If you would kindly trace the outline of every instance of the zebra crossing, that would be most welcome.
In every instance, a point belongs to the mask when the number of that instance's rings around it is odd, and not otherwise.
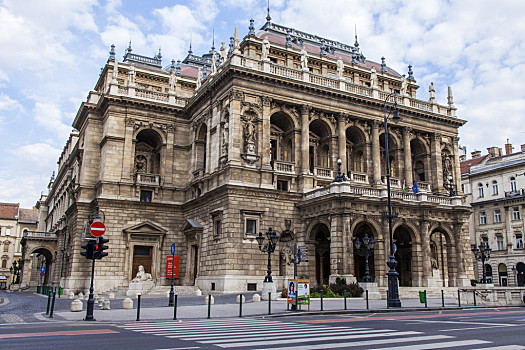
[[[200,344],[200,348],[217,347],[227,349],[234,349],[238,348],[268,350],[304,350],[350,348],[362,347],[367,349],[382,350],[406,350],[443,349],[467,346],[471,349],[498,350],[525,350],[525,346],[490,346],[492,342],[479,339],[460,339],[451,335],[427,335],[419,331],[405,331],[389,329],[377,329],[366,327],[331,326],[306,324],[263,319],[222,319],[220,320],[174,321],[153,323],[125,324],[118,327],[132,331],[152,335],[194,342]]]

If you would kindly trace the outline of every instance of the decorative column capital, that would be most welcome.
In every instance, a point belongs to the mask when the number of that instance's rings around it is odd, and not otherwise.
[[[303,115],[305,114],[309,114],[310,110],[311,112],[312,107],[308,105],[302,105],[301,107],[301,111]]]

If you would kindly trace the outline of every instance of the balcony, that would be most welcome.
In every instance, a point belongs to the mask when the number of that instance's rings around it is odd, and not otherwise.
[[[156,174],[155,174],[138,173],[134,175],[135,179],[135,183],[139,185],[154,186],[160,186],[160,175]]]
[[[279,173],[290,174],[295,174],[295,170],[294,163],[282,161],[275,160],[277,161],[274,161],[274,170]]]
[[[511,191],[505,192],[505,197],[514,197],[521,196],[525,195],[525,189],[520,189],[516,191]]]
[[[364,173],[351,172],[350,175],[350,180],[355,183],[368,184],[369,184],[369,181],[368,174]]]
[[[333,172],[333,170],[329,168],[315,167],[314,168],[314,175],[321,178],[327,178],[334,179]]]

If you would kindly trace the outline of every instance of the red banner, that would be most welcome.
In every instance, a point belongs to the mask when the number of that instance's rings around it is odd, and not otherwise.
[[[173,262],[173,257],[168,255],[167,259],[166,270],[166,278],[171,280],[172,276]],[[175,261],[173,273],[173,278],[179,278],[179,256],[175,256]]]

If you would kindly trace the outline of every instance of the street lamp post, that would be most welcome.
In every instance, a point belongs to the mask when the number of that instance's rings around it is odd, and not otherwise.
[[[454,190],[453,177],[450,173],[448,176],[449,190],[449,196],[452,197],[456,195]]]
[[[341,159],[339,159],[337,160],[338,168],[338,174],[337,176],[334,180],[334,182],[345,182],[347,179],[344,173],[341,173],[341,166],[342,162]]]
[[[484,284],[488,283],[487,282],[485,261],[489,261],[490,257],[491,248],[490,248],[488,243],[482,241],[476,248],[475,244],[472,249],[473,252],[475,256],[476,260],[480,260],[482,264],[482,279],[481,283]]]
[[[391,202],[391,195],[390,176],[391,178],[388,141],[388,129],[387,127],[389,114],[392,112],[392,119],[395,123],[400,120],[400,118],[397,106],[396,92],[392,92],[385,99],[383,108],[384,114],[385,146],[386,168],[387,195],[388,205],[388,211],[387,215],[389,227],[390,251],[389,259],[387,262],[387,266],[391,269],[387,272],[388,280],[388,307],[401,307],[401,302],[399,298],[398,281],[398,273],[395,269],[397,265],[394,254],[395,254],[395,246],[393,241],[392,224],[392,220],[394,216],[392,213]],[[393,98],[393,106],[386,105],[390,98]]]
[[[265,278],[264,282],[273,282],[271,274],[271,255],[275,250],[277,242],[279,238],[274,230],[273,232],[271,227],[266,233],[267,241],[263,247],[264,239],[263,235],[260,231],[258,236],[256,237],[257,243],[258,241],[259,248],[261,252],[268,252],[268,259],[267,274]]]
[[[361,241],[358,236],[355,238],[354,243],[359,255],[365,257],[365,275],[362,282],[369,283],[374,282],[369,273],[369,257],[373,251],[375,244],[373,237],[369,238],[366,232],[364,236]]]

